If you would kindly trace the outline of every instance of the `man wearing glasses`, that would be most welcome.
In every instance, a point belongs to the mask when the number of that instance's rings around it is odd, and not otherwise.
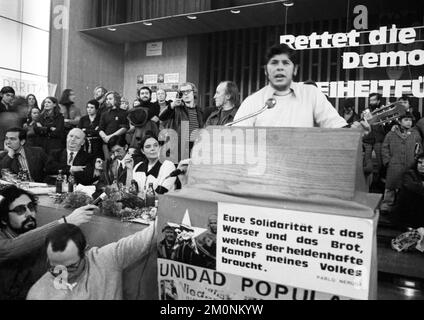
[[[192,83],[187,82],[181,85],[180,90],[182,97],[178,96],[176,98],[170,105],[163,110],[159,116],[160,121],[169,121],[169,127],[176,131],[179,137],[179,144],[182,148],[179,159],[184,158],[188,158],[189,154],[181,154],[187,150],[187,142],[190,151],[193,146],[195,138],[192,134],[194,131],[203,127],[203,115],[201,109],[196,105],[197,95],[197,87]]]
[[[47,272],[36,282],[30,290],[27,297],[28,300],[123,300],[123,270],[148,254],[153,248],[152,244],[156,242],[154,235],[156,227],[156,222],[148,227],[116,242],[108,244],[102,247],[96,247],[88,249],[85,237],[80,228],[69,224],[64,224],[53,230],[48,234],[45,244],[49,267]]]
[[[46,260],[42,248],[47,234],[65,221],[70,224],[80,225],[89,221],[96,206],[88,205],[75,210],[68,216],[38,228],[36,219],[37,209],[37,202],[35,196],[27,191],[13,185],[4,187],[0,191],[0,300],[14,300],[25,299],[27,293],[30,288],[42,275],[46,270]]]

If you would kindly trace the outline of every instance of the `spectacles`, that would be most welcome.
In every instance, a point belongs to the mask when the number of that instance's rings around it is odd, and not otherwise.
[[[186,95],[192,92],[193,92],[192,88],[191,90],[187,90],[181,91],[184,95]]]
[[[53,274],[57,274],[60,272],[56,272],[59,270],[60,271],[66,268],[67,272],[73,272],[77,270],[80,266],[83,259],[80,259],[79,261],[73,264],[66,266],[58,265],[52,266],[49,261],[47,261],[48,265],[48,271]]]
[[[35,212],[37,207],[37,203],[33,202],[31,202],[26,205],[20,205],[9,211],[13,212],[17,213],[15,214],[21,215],[25,214],[27,211],[27,209],[32,212]]]

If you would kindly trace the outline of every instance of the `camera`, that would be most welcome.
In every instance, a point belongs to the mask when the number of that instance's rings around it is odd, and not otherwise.
[[[178,91],[177,92],[176,98],[178,99],[182,99],[183,95],[183,92],[180,90]]]

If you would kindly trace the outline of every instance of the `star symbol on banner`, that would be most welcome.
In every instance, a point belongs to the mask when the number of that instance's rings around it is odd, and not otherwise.
[[[187,209],[182,220],[181,224],[169,222],[167,224],[171,227],[194,232],[192,237],[195,238],[204,233],[207,229],[205,228],[201,228],[192,226],[188,209]]]

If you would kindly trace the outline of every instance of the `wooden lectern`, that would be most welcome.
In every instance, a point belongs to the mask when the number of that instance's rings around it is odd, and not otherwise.
[[[208,127],[201,132],[191,154],[192,163],[188,171],[188,184],[182,190],[164,195],[159,204],[159,226],[169,222],[180,223],[189,216],[191,226],[207,228],[208,217],[217,213],[222,202],[239,205],[279,210],[288,214],[282,220],[295,217],[298,211],[300,216],[311,217],[313,221],[340,220],[341,226],[351,220],[370,227],[368,242],[363,247],[369,247],[369,271],[367,296],[362,295],[359,299],[376,299],[377,281],[376,231],[378,216],[376,209],[380,197],[367,194],[362,166],[362,150],[361,131],[352,129],[283,128]],[[295,267],[285,265],[288,255],[281,246],[277,255],[274,251],[272,256],[282,262],[282,270],[289,272]],[[335,250],[335,254],[353,254],[354,239],[348,239],[347,250]],[[258,280],[256,289],[261,298],[281,298],[283,295],[263,296]],[[223,245],[220,232],[223,231],[218,227],[217,238],[217,250]],[[260,280],[279,278],[277,270],[273,276],[258,276]],[[345,229],[341,227],[335,233],[339,240]],[[250,233],[264,227],[250,225]],[[306,289],[325,292],[325,281],[321,290],[310,287]],[[312,249],[318,252],[325,250],[318,245]],[[343,245],[334,244],[333,248],[341,249]],[[217,267],[216,271],[228,272],[228,267],[223,271]],[[164,269],[159,259],[158,268]],[[278,233],[283,239],[282,228]],[[222,227],[223,221],[218,221],[218,225]],[[306,244],[302,244],[305,250],[309,248]],[[316,233],[319,225],[314,225]],[[343,292],[338,292],[338,296],[343,296]],[[239,297],[236,291],[232,296]],[[321,252],[324,258],[327,252]],[[234,273],[243,276],[239,271]],[[325,279],[330,282],[337,280]],[[219,254],[217,251],[217,266]],[[355,298],[353,294],[347,297]]]

